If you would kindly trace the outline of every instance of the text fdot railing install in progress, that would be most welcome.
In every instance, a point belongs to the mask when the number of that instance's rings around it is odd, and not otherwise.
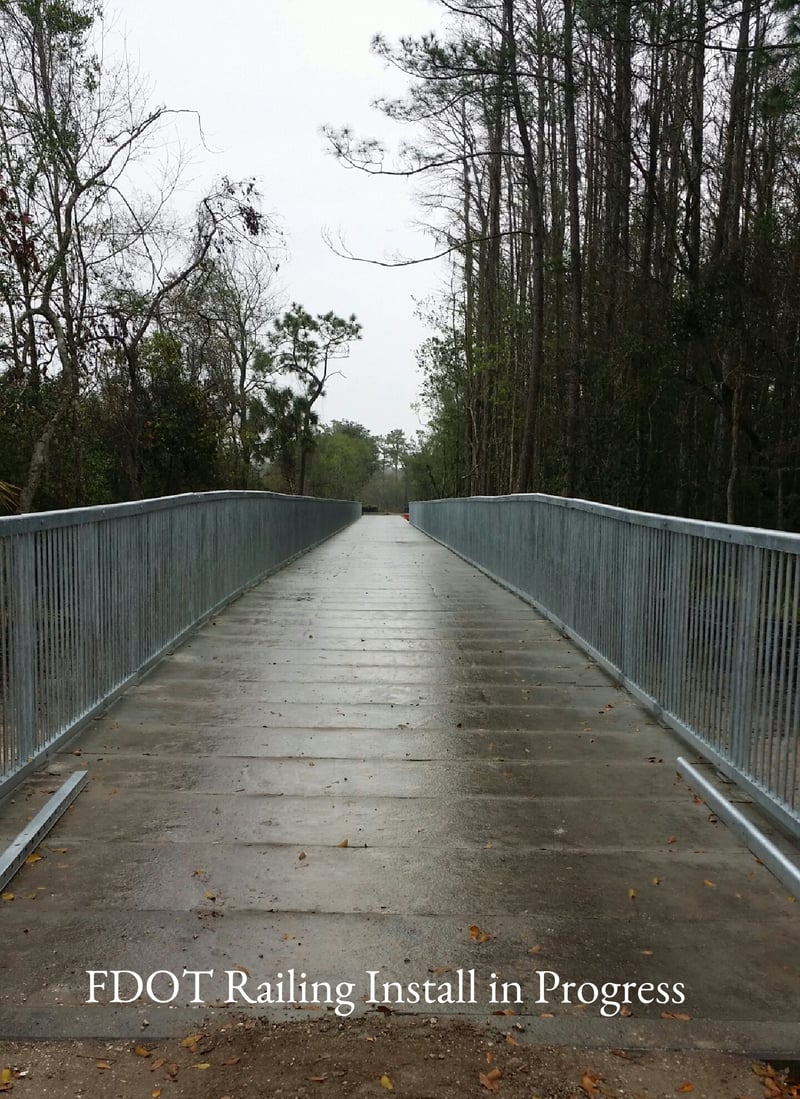
[[[534,494],[528,495],[415,502],[411,506],[411,522],[531,602],[584,647],[641,699],[794,833],[800,833],[800,535],[634,512],[588,502]]]
[[[242,590],[301,552],[333,534],[360,515],[360,504],[256,492],[220,492],[179,496],[139,502],[0,518],[0,794],[13,785],[49,750],[110,699],[190,629]]]

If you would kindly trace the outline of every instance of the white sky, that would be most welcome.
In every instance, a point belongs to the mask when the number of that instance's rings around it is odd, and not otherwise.
[[[321,125],[350,125],[358,135],[379,137],[393,148],[412,135],[408,128],[391,122],[369,105],[374,96],[403,94],[406,79],[371,54],[370,37],[378,31],[395,41],[402,33],[416,35],[438,27],[440,10],[432,0],[212,0],[109,0],[105,17],[126,39],[129,58],[151,82],[154,101],[199,111],[209,153],[197,146],[191,174],[199,189],[223,174],[233,179],[256,175],[264,197],[264,211],[276,213],[288,239],[289,257],[279,275],[288,306],[295,299],[312,313],[356,314],[364,330],[349,359],[339,364],[346,377],[333,378],[318,409],[323,420],[353,419],[379,435],[399,426],[412,435],[421,422],[409,405],[418,398],[419,376],[413,352],[428,332],[414,316],[415,303],[441,285],[445,268],[434,263],[392,270],[348,261],[334,256],[321,238],[323,227],[342,234],[352,253],[382,259],[430,254],[433,240],[413,224],[424,216],[413,202],[414,184],[397,178],[373,178],[341,166],[328,152]]]

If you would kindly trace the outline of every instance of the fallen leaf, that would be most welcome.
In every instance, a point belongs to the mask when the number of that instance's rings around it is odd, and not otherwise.
[[[542,1013],[540,1013],[540,1018],[555,1018],[554,1013],[546,1012]]]
[[[165,1066],[165,1072],[167,1076],[173,1080],[177,1078],[179,1071],[179,1065],[176,1063],[170,1063]]]
[[[662,883],[663,879],[660,877],[654,877],[652,880],[652,884],[656,886],[660,885]]]
[[[220,1062],[225,1066],[231,1066],[237,1064],[241,1059],[240,1055],[233,1055]]]
[[[288,934],[285,934],[281,936],[281,941],[293,941],[296,937]]]
[[[484,943],[495,937],[484,930],[483,930],[477,925],[471,925],[469,930],[471,939],[480,943]]]
[[[646,949],[645,950],[641,950],[640,953],[645,956],[653,956],[655,951]]]
[[[195,1033],[181,1040],[181,1046],[188,1049],[194,1046],[205,1036],[204,1033]]]
[[[68,851],[68,849],[63,847],[56,848],[49,848],[54,852],[58,854],[66,854]]]
[[[216,893],[206,890],[205,895],[206,899],[212,900],[212,901],[216,900]]]
[[[101,1071],[110,1070],[112,1066],[109,1061],[99,1060],[96,1063],[96,1069]]]
[[[42,861],[43,856],[40,854],[35,852],[28,855],[25,860],[25,864],[30,865],[37,863],[38,861]]]
[[[339,843],[338,846],[340,848],[346,848],[350,845],[348,839],[345,839]]]
[[[542,945],[537,945],[528,949],[528,954],[538,954],[542,952]]]
[[[298,861],[302,861],[306,859],[306,854],[303,850],[298,856]]]
[[[151,1056],[151,1051],[145,1047],[141,1045],[136,1045],[133,1052],[137,1057],[147,1058]]]
[[[667,843],[668,845],[677,843],[677,837],[673,835],[668,838]]]
[[[694,1091],[694,1086],[691,1082],[687,1081],[680,1086],[675,1090],[680,1093],[686,1093]]]
[[[623,1017],[631,1017],[633,1014],[632,1009],[625,1004],[620,1010],[620,1015]]]
[[[450,967],[432,967],[428,969],[428,972],[437,975],[444,974],[450,972]]]
[[[151,1099],[160,1099],[163,1090],[159,1087],[156,1088],[151,1091]]]
[[[517,1013],[511,1008],[495,1010],[492,1014],[498,1016],[513,1016]]]
[[[380,1078],[380,1085],[386,1089],[393,1090],[394,1086],[389,1076],[384,1074]]]
[[[492,1092],[497,1092],[499,1089],[499,1081],[502,1077],[502,1071],[498,1068],[494,1068],[488,1073],[479,1073],[479,1081],[483,1087]]]
[[[688,1014],[684,1013],[662,1012],[661,1017],[665,1019],[673,1019],[683,1021],[689,1021],[692,1017]]]
[[[519,1042],[514,1039],[511,1034],[505,1036],[506,1043],[511,1046],[515,1047],[519,1047]]]
[[[590,1099],[600,1099],[601,1093],[599,1086],[601,1079],[598,1075],[587,1070],[580,1079],[580,1087]]]
[[[637,894],[635,889],[629,887],[628,892],[628,896],[630,900],[634,900],[636,898]]]
[[[0,895],[0,899],[3,901],[13,901],[15,898],[15,894],[12,892],[5,892]]]
[[[374,1010],[383,1014],[389,1015],[393,1013],[391,1008],[386,1005],[378,1005]]]
[[[164,1058],[157,1058],[151,1063],[150,1069],[153,1073],[159,1069],[166,1063]]]
[[[322,1083],[327,1080],[327,1073],[319,1076],[310,1076],[305,1078],[311,1082],[317,1082]]]
[[[0,1083],[4,1084],[13,1083],[13,1070],[9,1067],[4,1067],[0,1073]]]
[[[712,888],[716,888],[716,884],[712,881],[708,879],[704,879],[703,884],[707,887]]]
[[[193,1068],[199,1070],[206,1070],[210,1068],[210,1063],[206,1062],[197,1063],[192,1065]]]

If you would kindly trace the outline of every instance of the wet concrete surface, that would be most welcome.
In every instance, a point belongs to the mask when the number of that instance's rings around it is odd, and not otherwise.
[[[0,831],[10,840],[69,772],[86,766],[91,783],[40,847],[41,859],[20,871],[0,909],[4,949],[0,1034],[6,1038],[178,1034],[209,1013],[248,1009],[278,1020],[316,1007],[343,1016],[348,1009],[317,990],[319,1003],[305,1004],[287,976],[348,986],[353,1014],[371,1010],[369,971],[406,989],[429,981],[431,1004],[386,998],[394,1010],[485,1016],[513,1009],[532,1040],[632,1047],[724,1049],[790,1055],[800,1050],[800,906],[675,776],[674,759],[686,750],[533,610],[399,519],[369,516],[248,593],[167,658],[0,809]],[[90,1003],[88,969],[138,972],[206,970],[199,1003],[188,977],[169,1007],[144,998],[130,1004]],[[590,1002],[592,986],[627,983],[632,989]],[[476,995],[456,1003],[458,973],[474,982]],[[271,983],[270,1003],[248,1004],[259,981]],[[669,988],[669,1002],[645,1002],[660,982]],[[508,982],[506,1002],[492,1001],[492,982]],[[585,985],[582,995],[562,989],[566,980]]]

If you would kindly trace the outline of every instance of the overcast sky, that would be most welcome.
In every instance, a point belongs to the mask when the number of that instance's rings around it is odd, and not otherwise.
[[[126,38],[129,58],[150,81],[154,100],[171,106],[197,109],[209,150],[195,149],[191,174],[198,188],[221,175],[259,177],[266,211],[276,214],[286,233],[290,257],[279,273],[287,304],[297,300],[313,313],[355,314],[363,326],[363,337],[340,367],[346,376],[332,379],[320,410],[322,420],[352,418],[379,435],[399,426],[412,435],[421,422],[410,406],[418,398],[419,378],[414,353],[427,331],[414,315],[415,303],[442,285],[444,266],[431,264],[390,270],[337,258],[322,240],[323,228],[342,235],[353,254],[384,258],[425,255],[434,249],[432,239],[413,224],[423,216],[413,201],[414,185],[402,179],[370,177],[343,167],[329,154],[321,125],[351,125],[359,135],[380,137],[395,147],[411,133],[369,106],[374,96],[402,94],[405,78],[370,54],[371,36],[379,31],[394,40],[402,34],[419,34],[439,26],[440,8],[431,0],[229,0],[110,0],[105,15]]]

